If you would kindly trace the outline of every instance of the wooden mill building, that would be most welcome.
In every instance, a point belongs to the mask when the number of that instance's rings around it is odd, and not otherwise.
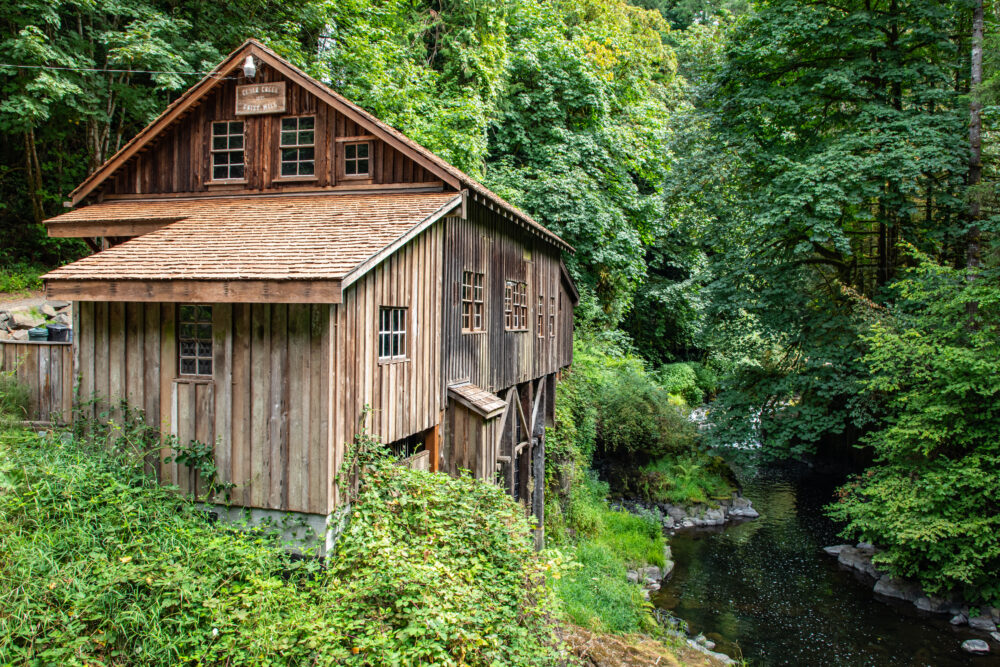
[[[457,169],[252,40],[227,57],[214,72],[185,93],[72,193],[73,209],[46,222],[51,236],[88,238],[103,250],[44,276],[48,298],[74,301],[74,363],[83,396],[126,401],[177,441],[213,443],[221,481],[234,484],[234,504],[259,511],[299,512],[322,524],[337,508],[336,474],[369,406],[366,428],[415,466],[496,481],[540,514],[545,424],[553,420],[555,380],[572,356],[573,307],[579,297],[560,257],[571,248],[561,239]],[[195,492],[200,482],[185,467],[163,462],[171,453],[166,444],[156,464],[161,481]]]

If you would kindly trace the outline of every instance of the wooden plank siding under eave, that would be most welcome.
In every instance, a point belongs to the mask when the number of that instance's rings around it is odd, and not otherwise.
[[[46,298],[76,301],[115,302],[257,303],[339,303],[342,291],[340,280],[95,280],[46,279],[45,284]]]
[[[102,412],[122,400],[146,412],[147,423],[159,429],[164,438],[154,466],[162,482],[176,485],[183,491],[205,495],[205,483],[183,466],[163,461],[173,453],[165,436],[173,434],[183,445],[194,438],[213,446],[220,481],[235,484],[232,500],[235,504],[268,509],[326,514],[330,503],[328,407],[333,379],[321,370],[329,366],[331,306],[323,304],[210,304],[213,309],[213,376],[179,376],[177,372],[176,303],[76,303],[80,321],[77,349],[82,398],[98,395]],[[297,424],[290,429],[290,413],[296,417]],[[62,346],[72,355],[71,346]]]
[[[440,332],[442,318],[441,303],[441,274],[443,267],[444,221],[438,221],[420,233],[345,289],[342,303],[332,306],[333,329],[332,373],[337,389],[333,395],[331,421],[331,464],[335,469],[343,459],[347,449],[363,427],[386,444],[422,432],[438,424],[443,404],[441,399]],[[377,343],[379,309],[383,306],[408,308],[406,360],[379,361]],[[371,408],[368,420],[362,421],[366,406]],[[335,509],[336,499],[331,496],[329,510]]]

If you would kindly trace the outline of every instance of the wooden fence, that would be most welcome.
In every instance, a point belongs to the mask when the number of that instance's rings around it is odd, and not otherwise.
[[[26,342],[0,341],[0,372],[14,371],[17,382],[29,390],[29,403],[28,414],[24,416],[27,421],[49,423],[68,423],[72,415],[73,388],[75,379],[73,359],[73,348],[71,343],[51,342]]]

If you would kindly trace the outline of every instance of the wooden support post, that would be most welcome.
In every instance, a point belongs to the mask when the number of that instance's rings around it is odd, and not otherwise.
[[[538,552],[544,548],[544,484],[545,472],[544,468],[545,454],[544,449],[545,439],[543,430],[542,435],[534,441],[534,445],[532,449],[532,462],[534,481],[534,487],[532,495],[532,512],[537,522],[537,526],[534,531],[534,538],[535,548]]]
[[[438,423],[431,429],[426,439],[425,446],[428,451],[428,455],[430,460],[430,472],[439,472],[440,445],[441,431],[441,423],[443,420],[443,411]]]

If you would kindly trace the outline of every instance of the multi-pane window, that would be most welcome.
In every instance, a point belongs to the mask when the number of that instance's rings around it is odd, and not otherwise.
[[[222,121],[212,123],[212,145],[211,149],[212,161],[212,176],[213,180],[243,179],[245,172],[244,144],[244,121]]]
[[[367,176],[370,171],[370,142],[358,142],[344,144],[344,172],[346,176]]]
[[[180,305],[178,316],[179,369],[180,375],[212,375],[213,354],[212,345],[212,306],[196,305]]]
[[[549,322],[549,336],[554,338],[556,327],[556,318],[557,300],[555,296],[550,297]]]
[[[544,337],[544,310],[545,302],[543,294],[538,294],[537,318],[537,335],[540,337]]]
[[[529,326],[528,316],[527,284],[523,282],[507,280],[505,286],[504,308],[505,324],[505,329],[512,331],[527,331]]]
[[[407,308],[385,307],[380,307],[379,313],[378,356],[380,360],[397,360],[406,358]]]
[[[485,330],[484,313],[484,274],[464,270],[462,282],[462,332],[480,332]]]
[[[313,176],[315,172],[315,117],[307,117],[281,118],[280,148],[281,158],[281,176],[287,177],[304,176]]]

